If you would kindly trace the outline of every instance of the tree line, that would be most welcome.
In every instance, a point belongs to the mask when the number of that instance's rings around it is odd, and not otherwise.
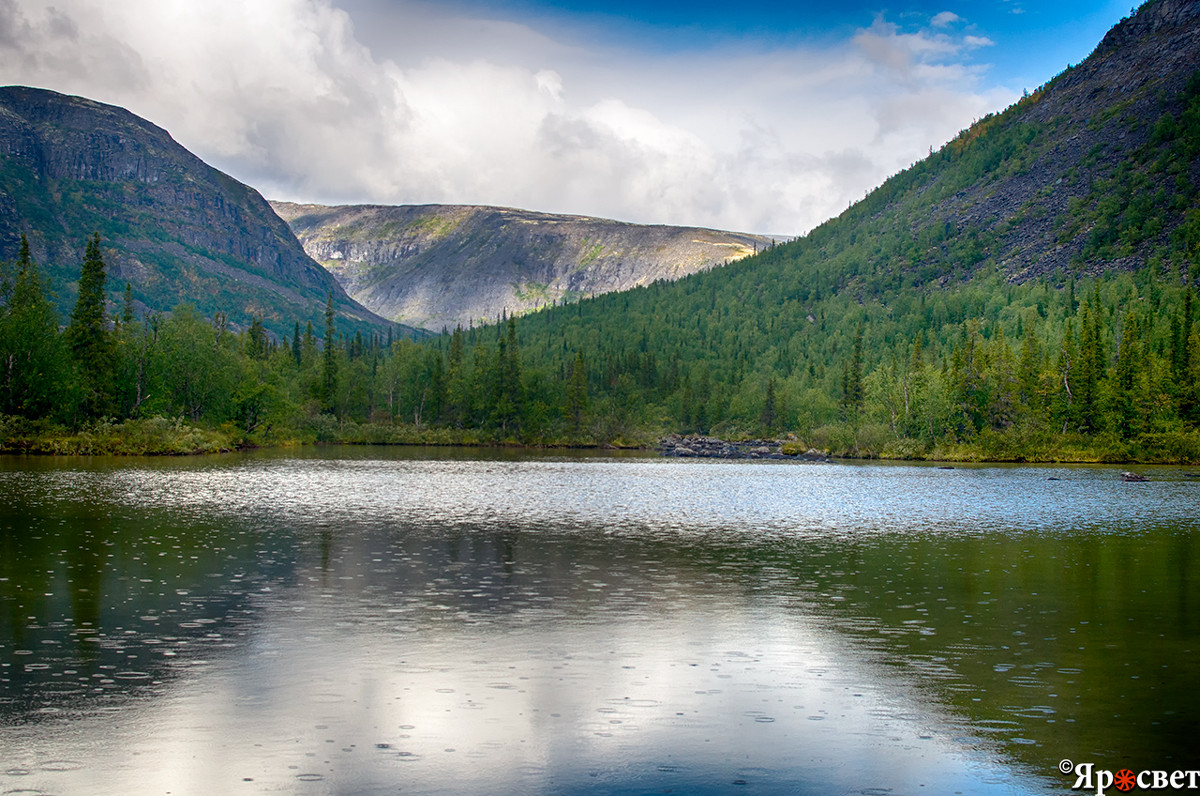
[[[644,445],[671,431],[738,437],[792,435],[802,442],[849,455],[929,456],[966,444],[997,458],[1045,458],[1048,441],[1066,439],[1114,458],[1146,454],[1168,458],[1193,458],[1200,418],[1200,329],[1194,283],[1151,268],[1054,283],[1044,278],[1019,285],[982,277],[943,291],[897,290],[885,300],[807,286],[798,294],[792,280],[754,281],[754,296],[746,296],[744,283],[718,272],[591,299],[486,326],[450,331],[424,342],[393,338],[392,332],[342,334],[329,296],[323,329],[296,322],[291,335],[275,338],[258,318],[236,331],[222,314],[207,319],[185,304],[168,314],[136,312],[130,285],[111,309],[99,235],[87,243],[74,310],[62,327],[26,242],[0,277],[0,413],[77,428],[93,422],[162,417],[229,429],[249,445],[303,438]],[[354,427],[407,428],[407,436],[347,434]],[[758,257],[766,268],[780,255],[773,249]]]
[[[207,319],[186,303],[167,313],[137,313],[131,285],[126,284],[122,303],[111,309],[99,234],[88,241],[80,272],[77,301],[65,326],[61,326],[47,287],[23,237],[17,262],[3,265],[0,275],[0,414],[53,422],[73,429],[95,422],[161,417],[235,428],[249,441],[267,442],[303,430],[347,423],[406,424],[419,431],[433,427],[487,431],[487,439],[526,439],[578,429],[586,399],[581,382],[547,385],[538,373],[523,372],[514,321],[489,329],[455,330],[441,346],[422,346],[387,330],[349,335],[339,330],[332,295],[327,298],[324,328],[296,322],[292,334],[277,338],[255,317],[245,329],[234,329],[223,313]]]

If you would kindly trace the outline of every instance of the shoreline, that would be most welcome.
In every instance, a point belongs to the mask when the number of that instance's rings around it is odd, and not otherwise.
[[[649,434],[638,440],[530,440],[486,438],[477,431],[384,424],[325,423],[321,428],[295,428],[250,435],[228,424],[214,428],[163,418],[132,420],[117,424],[105,420],[74,431],[43,422],[0,417],[0,456],[187,456],[330,445],[363,445],[542,450],[619,450],[657,452],[660,457],[821,462],[878,460],[936,463],[1161,465],[1200,466],[1200,434],[1160,435],[1132,440],[1072,437],[1049,438],[1022,445],[1001,436],[914,449],[912,440],[898,439],[874,449],[849,450],[808,444],[790,436],[782,438],[740,438],[672,433],[655,438]]]

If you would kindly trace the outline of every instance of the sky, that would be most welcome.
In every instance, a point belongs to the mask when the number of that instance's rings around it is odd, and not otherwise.
[[[892,174],[929,154],[979,118],[1002,109],[1089,54],[1110,27],[1132,11],[1125,1],[955,0],[796,1],[498,0],[0,0],[0,83],[32,85],[123,106],[160,126],[202,159],[274,199],[332,204],[477,204],[794,236],[841,212]]]

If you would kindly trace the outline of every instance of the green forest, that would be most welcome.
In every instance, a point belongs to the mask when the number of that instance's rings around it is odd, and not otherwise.
[[[414,342],[385,329],[344,331],[330,296],[323,324],[296,321],[290,334],[278,335],[256,320],[243,329],[182,304],[169,313],[137,313],[132,287],[106,285],[103,240],[93,235],[79,269],[77,300],[69,318],[61,319],[27,244],[0,274],[0,446],[7,451],[165,453],[321,442],[651,447],[667,433],[698,433],[732,439],[774,438],[840,456],[1016,461],[1200,462],[1200,186],[1193,165],[1200,157],[1200,74],[1178,96],[1160,98],[1161,115],[1152,123],[1119,119],[1120,107],[1093,123],[1143,125],[1142,144],[1105,164],[1099,145],[1062,179],[1084,179],[1079,170],[1098,169],[1054,224],[1060,243],[1084,240],[1067,266],[1015,275],[1001,265],[1000,239],[1040,207],[1032,202],[1006,218],[965,225],[930,212],[945,197],[1025,171],[1063,136],[1060,122],[1028,122],[1044,88],[983,121],[799,240],[702,274],[578,301]]]
[[[667,432],[700,433],[732,438],[774,437],[844,456],[948,459],[1184,462],[1200,460],[1200,309],[1192,282],[1152,268],[1054,284],[1045,279],[1007,285],[998,275],[970,280],[950,290],[897,292],[888,302],[862,301],[848,290],[803,298],[786,279],[756,277],[756,295],[742,295],[727,270],[787,266],[790,253],[782,246],[748,262],[686,280],[593,299],[480,328],[457,330],[425,342],[341,333],[331,305],[323,329],[295,325],[293,334],[275,341],[259,322],[240,332],[183,304],[168,316],[135,316],[130,290],[115,313],[107,300],[101,240],[88,241],[75,309],[62,325],[26,245],[2,276],[0,407],[4,449],[50,452],[170,453],[312,442],[651,446]]]

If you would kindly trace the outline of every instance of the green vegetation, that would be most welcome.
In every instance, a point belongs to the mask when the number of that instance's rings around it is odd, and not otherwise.
[[[563,445],[648,445],[669,432],[697,432],[733,438],[791,435],[790,448],[816,447],[837,455],[989,460],[1200,462],[1200,196],[1191,165],[1200,149],[1200,83],[1198,76],[1176,97],[1158,101],[1163,113],[1123,158],[1098,145],[1062,176],[1063,183],[1088,186],[1053,223],[1060,242],[1077,246],[1058,268],[1006,271],[1003,246],[1029,219],[1050,218],[1038,199],[1055,191],[1052,179],[1009,218],[974,212],[971,202],[1026,175],[1074,129],[1063,119],[1029,121],[1053,85],[988,118],[800,240],[689,278],[562,304],[491,326],[456,330],[420,343],[339,325],[330,295],[320,338],[307,318],[288,319],[291,337],[273,337],[262,318],[235,334],[220,311],[207,318],[191,307],[136,318],[130,292],[118,317],[105,317],[99,239],[89,243],[71,324],[61,335],[27,247],[4,275],[0,324],[5,448],[30,450],[123,449],[119,437],[143,440],[128,449],[159,451],[327,441]],[[1098,123],[1125,125],[1123,108]]]
[[[26,247],[16,266],[5,270],[0,352],[6,365],[0,449],[65,453],[154,453],[218,451],[240,446],[341,442],[427,444],[647,445],[671,430],[736,436],[786,435],[841,455],[973,460],[1200,461],[1200,325],[1194,286],[1149,270],[1056,285],[1043,279],[1012,286],[994,274],[935,292],[899,291],[887,305],[844,290],[819,297],[785,277],[799,248],[776,247],[747,265],[561,307],[489,327],[456,331],[426,343],[341,334],[330,302],[322,337],[295,322],[291,338],[275,342],[258,322],[242,333],[230,332],[223,317],[207,320],[187,306],[136,320],[130,299],[116,316],[96,322],[98,289],[104,278],[98,239],[92,238],[70,327],[60,334]]]
[[[1200,254],[1200,210],[1197,206],[1197,187],[1189,177],[1191,165],[1200,153],[1200,72],[1188,81],[1178,101],[1183,110],[1177,116],[1164,110],[1154,126],[1148,141],[1120,164],[1109,178],[1094,181],[1087,196],[1072,202],[1071,223],[1065,224],[1059,239],[1066,240],[1084,230],[1088,231],[1086,244],[1078,259],[1080,263],[1093,259],[1110,260],[1133,255],[1141,245],[1164,237],[1164,219],[1183,217],[1182,221],[1157,249],[1155,257],[1177,265]]]
[[[579,261],[576,270],[581,270],[585,268],[595,261],[603,253],[604,247],[601,243],[592,244],[586,238],[583,244],[585,250]]]

